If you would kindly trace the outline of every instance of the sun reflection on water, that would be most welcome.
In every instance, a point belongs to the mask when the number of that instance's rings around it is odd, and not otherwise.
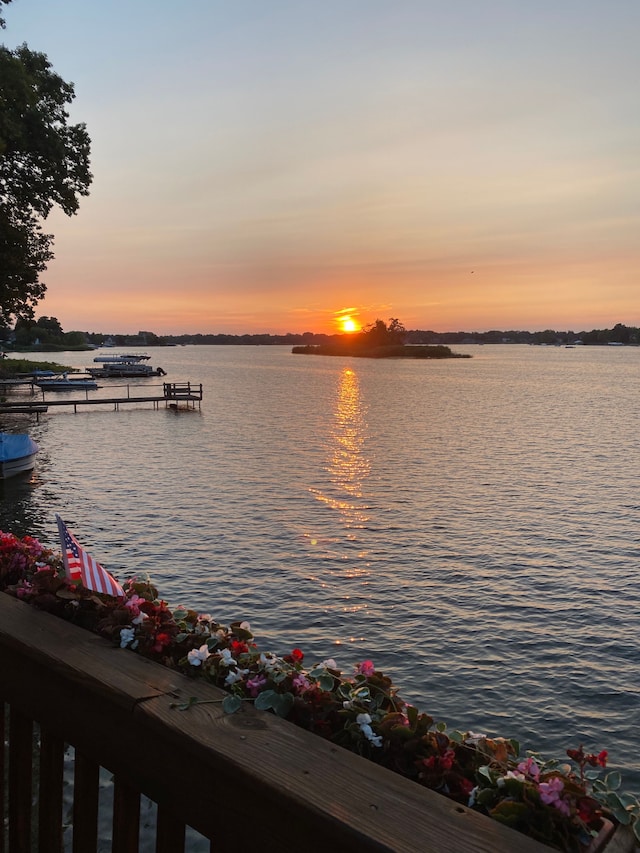
[[[369,519],[368,508],[364,498],[363,485],[370,473],[370,462],[365,451],[367,432],[367,407],[362,399],[357,375],[353,369],[346,367],[340,375],[327,464],[325,470],[329,475],[331,487],[324,492],[314,489],[313,493],[318,500],[339,511],[342,515],[347,529],[351,530],[364,527]],[[350,534],[350,538],[355,538],[355,534]]]

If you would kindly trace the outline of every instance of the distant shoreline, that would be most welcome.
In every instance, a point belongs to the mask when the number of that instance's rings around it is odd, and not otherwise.
[[[370,358],[391,358],[434,359],[471,358],[471,354],[464,354],[454,353],[448,346],[440,345],[396,345],[368,348],[357,347],[341,344],[321,344],[315,345],[293,346],[292,354],[297,354]]]

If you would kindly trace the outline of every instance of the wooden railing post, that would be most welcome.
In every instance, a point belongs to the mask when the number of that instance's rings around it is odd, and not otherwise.
[[[74,764],[73,834],[72,853],[95,853],[97,847],[98,819],[99,765],[76,750]]]
[[[2,820],[0,824],[0,853],[4,853],[5,847],[6,804],[5,777],[6,768],[5,755],[5,742],[6,738],[5,729],[5,721],[8,711],[8,707],[5,703],[3,698],[0,696],[0,804],[2,807]]]
[[[38,802],[38,847],[39,853],[62,853],[63,848],[62,833],[63,774],[64,764],[64,745],[63,741],[45,729],[41,729],[40,762],[40,772]]]
[[[140,806],[140,795],[138,791],[126,783],[120,776],[116,776],[114,787],[113,822],[112,837],[112,853],[138,853]]]
[[[159,806],[158,808],[156,824],[156,848],[155,853],[183,853],[185,841],[185,827],[184,823],[176,819],[166,808]]]
[[[31,853],[32,790],[33,726],[30,718],[11,707],[10,712],[9,751],[9,853]]]

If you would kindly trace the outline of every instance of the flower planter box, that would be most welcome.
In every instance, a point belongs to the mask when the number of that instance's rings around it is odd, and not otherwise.
[[[629,827],[619,825],[616,827],[611,821],[607,820],[600,833],[588,848],[587,853],[600,853],[601,850],[605,853],[632,853],[640,848],[636,841],[633,833]]]

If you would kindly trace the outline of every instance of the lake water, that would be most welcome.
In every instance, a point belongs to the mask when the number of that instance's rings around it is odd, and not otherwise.
[[[5,417],[1,428],[29,432],[42,447],[32,480],[3,483],[0,528],[30,534],[58,549],[54,512],[60,513],[83,545],[119,579],[147,571],[170,605],[185,604],[213,614],[219,621],[250,620],[260,648],[282,654],[299,645],[309,664],[332,656],[344,670],[367,658],[393,678],[403,697],[450,726],[517,738],[527,747],[561,758],[567,746],[610,751],[610,766],[622,770],[626,789],[640,790],[638,662],[640,658],[640,499],[637,470],[640,348],[502,346],[453,347],[473,358],[431,362],[363,360],[295,355],[286,347],[180,347],[152,350],[152,364],[167,370],[167,380],[204,383],[203,406],[187,412],[139,406],[50,409],[37,423],[27,416]],[[92,353],[39,355],[78,368],[91,364]],[[106,380],[98,394],[127,392],[119,381]],[[161,378],[130,381],[156,392]]]

